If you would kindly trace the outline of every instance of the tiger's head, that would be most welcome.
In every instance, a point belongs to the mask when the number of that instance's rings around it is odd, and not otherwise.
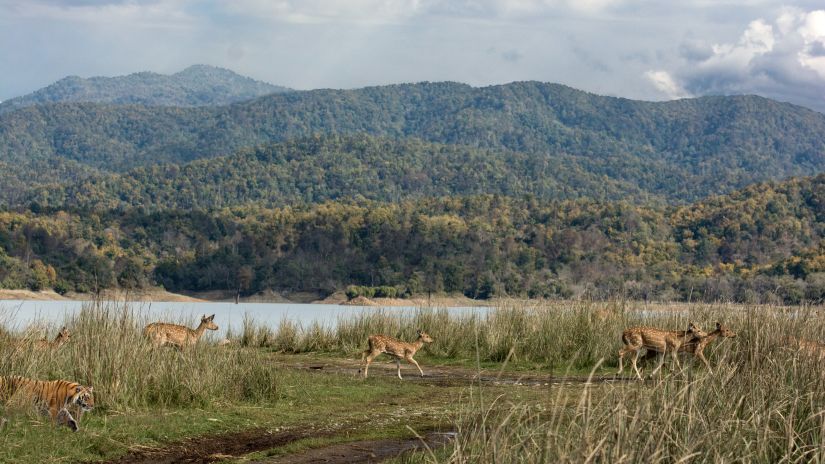
[[[93,409],[95,404],[94,405],[93,386],[86,387],[78,384],[75,388],[70,402],[77,405],[84,411],[88,411]]]

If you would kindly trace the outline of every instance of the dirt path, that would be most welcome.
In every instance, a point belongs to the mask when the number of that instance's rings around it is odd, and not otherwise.
[[[614,375],[595,375],[591,378],[586,375],[563,375],[522,373],[510,371],[478,370],[455,366],[431,366],[421,365],[426,377],[420,377],[416,369],[402,362],[402,376],[405,381],[449,387],[483,383],[493,385],[532,386],[565,385],[578,385],[589,382],[604,383],[635,381],[635,377],[618,377]],[[301,369],[319,372],[359,376],[360,361],[344,359],[314,360],[299,356],[286,355],[276,357],[273,363],[284,368]],[[376,362],[370,366],[370,377],[396,377],[396,366],[394,362]]]
[[[369,440],[352,442],[311,449],[300,453],[253,462],[271,464],[308,464],[315,463],[338,464],[373,463],[381,462],[408,452],[427,449],[433,450],[445,445],[453,438],[453,434],[432,432],[421,438],[402,439]]]
[[[311,437],[319,437],[329,436],[330,432],[323,433],[310,429],[293,430],[274,433],[270,431],[258,429],[254,429],[241,432],[197,437],[168,445],[160,448],[142,447],[136,447],[123,457],[107,462],[111,464],[124,464],[153,463],[164,464],[187,463],[207,463],[286,445],[295,441]]]
[[[144,447],[135,447],[126,455],[106,463],[111,464],[162,464],[207,463],[243,456],[251,453],[273,449],[301,440],[312,438],[331,438],[345,431],[343,430],[323,430],[304,428],[275,433],[260,429],[247,430],[242,432],[196,437],[158,448]],[[453,437],[451,433],[428,432],[422,438],[371,440],[357,441],[313,448],[303,452],[252,462],[291,464],[320,462],[337,464],[365,462],[379,462],[413,450],[424,448],[424,444],[431,449],[444,445]]]

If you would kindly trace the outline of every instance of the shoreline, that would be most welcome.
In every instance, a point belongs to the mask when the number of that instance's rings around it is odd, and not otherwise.
[[[500,299],[484,300],[474,300],[461,295],[422,296],[410,298],[369,298],[359,297],[349,301],[343,292],[337,292],[323,298],[317,294],[309,292],[298,292],[285,295],[272,291],[265,291],[257,294],[241,297],[238,301],[242,303],[311,304],[358,306],[395,307],[399,306],[436,307],[477,307],[492,306],[500,303]],[[102,299],[116,301],[151,302],[201,302],[205,303],[236,302],[232,292],[220,291],[174,293],[159,289],[142,289],[133,291],[115,290],[105,290],[98,296]],[[13,289],[0,289],[0,302],[12,300],[39,301],[88,301],[96,299],[95,294],[69,292],[63,295],[50,290],[36,292],[31,290]]]

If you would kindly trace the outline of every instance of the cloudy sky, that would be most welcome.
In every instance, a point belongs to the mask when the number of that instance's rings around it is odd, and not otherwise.
[[[772,1],[768,0],[221,0],[205,1],[175,0],[133,1],[103,0],[0,0],[0,100],[25,94],[70,74],[84,77],[122,75],[145,70],[169,74],[198,63],[220,66],[261,80],[298,89],[347,88],[405,82],[454,80],[480,86],[522,80],[557,82],[601,94],[648,100],[661,100],[711,94],[756,94],[803,105],[825,112],[825,0]]]

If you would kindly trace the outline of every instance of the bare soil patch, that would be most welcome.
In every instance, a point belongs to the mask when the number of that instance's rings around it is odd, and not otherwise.
[[[277,432],[258,429],[254,429],[241,432],[197,437],[158,448],[142,447],[132,449],[128,454],[116,460],[107,461],[112,464],[124,464],[153,463],[164,464],[187,463],[206,463],[265,450],[285,445],[295,441],[312,437],[329,436],[311,429]]]
[[[0,289],[0,300],[35,300],[39,301],[56,300],[66,300],[70,299],[50,290],[36,292],[28,290],[22,290]]]
[[[421,364],[426,376],[420,377],[416,369],[402,363],[403,382],[417,382],[439,386],[449,387],[484,383],[492,385],[530,386],[565,385],[576,385],[589,382],[600,383],[635,381],[635,376],[618,377],[614,375],[563,375],[511,372],[513,371],[479,370],[456,366],[429,366]],[[360,376],[359,370],[361,366],[360,361],[345,359],[333,359],[321,361],[315,361],[297,356],[293,360],[288,355],[274,359],[275,364],[285,368],[302,369],[322,373]],[[396,378],[396,366],[394,361],[376,361],[370,367],[370,377]]]
[[[96,299],[118,301],[177,302],[201,302],[205,300],[190,296],[168,292],[158,288],[130,290],[106,290],[97,295],[89,293],[79,293],[71,292],[61,295],[51,290],[40,291],[0,289],[0,300],[25,300],[48,301],[64,301],[68,300],[81,301],[88,301]]]
[[[252,462],[271,464],[308,464],[315,463],[338,464],[377,463],[410,452],[427,449],[431,450],[443,446],[449,442],[453,435],[449,433],[431,432],[420,438],[402,439],[366,440],[332,445],[308,450],[304,452]]]

